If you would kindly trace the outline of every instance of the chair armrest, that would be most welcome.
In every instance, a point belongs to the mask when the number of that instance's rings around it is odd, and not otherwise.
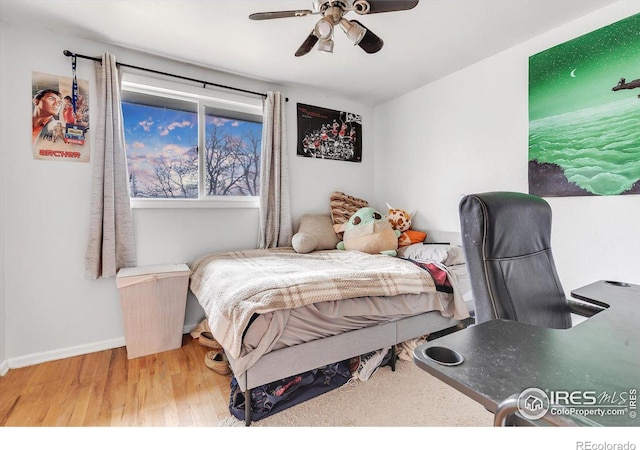
[[[590,317],[606,309],[601,303],[592,303],[579,299],[570,298],[567,299],[570,311],[575,314],[585,317]]]

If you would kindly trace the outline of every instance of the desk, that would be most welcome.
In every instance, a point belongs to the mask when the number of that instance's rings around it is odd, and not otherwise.
[[[608,307],[574,327],[566,330],[549,329],[511,321],[494,320],[475,325],[419,346],[414,350],[414,361],[418,366],[481,404],[493,414],[501,402],[514,394],[519,394],[529,388],[537,388],[549,393],[588,391],[611,396],[607,403],[598,399],[598,405],[606,403],[607,410],[613,410],[612,403],[623,403],[617,410],[627,407],[624,415],[585,416],[603,426],[640,426],[640,420],[637,416],[640,405],[630,401],[629,396],[640,393],[640,286],[615,284],[605,281],[600,281],[571,292],[574,298],[594,301]],[[429,347],[443,347],[456,351],[465,358],[460,365],[447,366],[436,363],[424,354]],[[622,402],[621,393],[627,400]]]

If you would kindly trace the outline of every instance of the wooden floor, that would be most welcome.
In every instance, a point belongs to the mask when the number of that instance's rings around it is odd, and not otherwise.
[[[219,420],[229,416],[228,405],[230,376],[222,376],[208,369],[204,363],[204,356],[208,349],[201,346],[187,333],[180,349],[129,360],[123,347],[12,370],[0,380],[0,425],[4,427],[68,427],[91,427],[118,426],[122,427],[217,426]]]

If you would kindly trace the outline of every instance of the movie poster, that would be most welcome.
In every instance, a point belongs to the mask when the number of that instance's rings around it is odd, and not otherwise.
[[[362,120],[360,115],[317,107],[298,103],[297,108],[298,132],[298,141],[297,156],[355,162],[362,162]]]
[[[33,158],[39,160],[50,160],[72,162],[89,162],[90,158],[89,135],[89,94],[87,81],[77,80],[77,89],[74,89],[74,79],[37,72],[32,73],[32,144]]]

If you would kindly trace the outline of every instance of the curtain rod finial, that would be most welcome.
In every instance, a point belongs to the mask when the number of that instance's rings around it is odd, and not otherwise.
[[[73,56],[73,53],[68,50],[64,50],[63,53],[66,56]]]

